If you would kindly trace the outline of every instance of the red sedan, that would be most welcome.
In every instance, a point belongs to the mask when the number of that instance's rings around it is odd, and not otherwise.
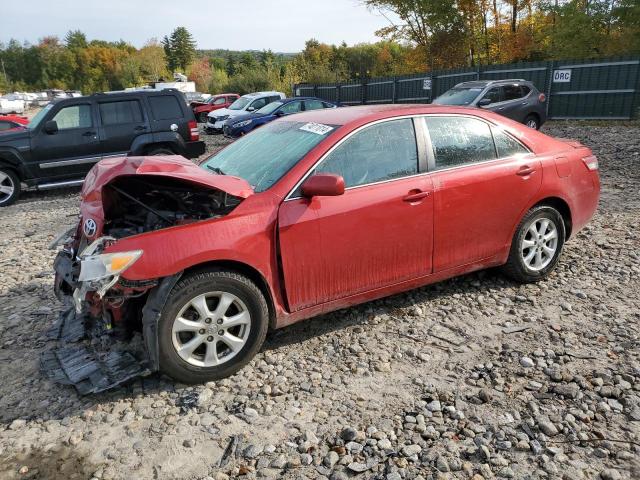
[[[190,105],[193,110],[195,116],[198,121],[203,123],[207,121],[207,114],[213,111],[228,107],[239,98],[239,95],[234,93],[228,93],[226,94],[218,94],[211,97],[205,102],[192,102]]]
[[[556,267],[564,244],[588,222],[596,210],[600,189],[597,160],[589,148],[577,142],[553,138],[488,111],[444,106],[390,105],[318,110],[282,118],[246,136],[210,157],[199,167],[179,157],[136,157],[102,160],[88,175],[82,193],[81,222],[56,260],[56,290],[61,297],[72,296],[79,313],[66,318],[89,318],[112,325],[142,326],[149,370],[159,370],[182,382],[201,382],[224,377],[236,372],[258,352],[269,328],[279,328],[304,319],[488,267],[500,266],[508,276],[523,283],[545,279]]]
[[[0,133],[8,131],[14,131],[18,129],[22,129],[26,127],[30,120],[26,117],[17,115],[0,115]]]

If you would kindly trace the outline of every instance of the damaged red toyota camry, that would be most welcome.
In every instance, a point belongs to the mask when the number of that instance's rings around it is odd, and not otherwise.
[[[57,330],[66,347],[55,354],[58,378],[94,392],[136,375],[158,370],[182,382],[193,383],[223,378],[236,372],[258,352],[269,328],[279,328],[300,320],[484,268],[501,266],[506,274],[521,283],[545,279],[557,265],[564,243],[587,223],[596,210],[599,194],[598,162],[589,149],[575,141],[555,139],[487,111],[444,106],[388,105],[312,111],[280,119],[233,143],[198,166],[180,157],[132,157],[103,160],[90,171],[83,188],[79,222],[55,260],[55,292],[72,306],[62,317]],[[115,342],[141,331],[143,348],[137,351],[120,346],[110,352],[96,351],[95,345],[110,337]],[[68,346],[84,337],[85,350]],[[99,342],[85,340],[92,335],[102,335]]]

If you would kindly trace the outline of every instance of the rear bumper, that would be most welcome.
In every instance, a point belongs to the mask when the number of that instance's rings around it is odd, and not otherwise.
[[[199,157],[205,153],[205,143],[202,141],[195,141],[193,142],[185,142],[185,149],[184,156],[190,159]]]

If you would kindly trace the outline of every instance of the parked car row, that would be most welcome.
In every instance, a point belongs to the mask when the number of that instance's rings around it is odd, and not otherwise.
[[[130,157],[105,159],[92,170],[83,187],[79,221],[65,240],[55,262],[55,290],[59,298],[75,306],[63,315],[60,332],[82,332],[84,318],[91,317],[123,331],[141,328],[147,357],[121,349],[106,356],[90,351],[83,353],[87,368],[77,362],[77,349],[62,349],[51,357],[53,372],[69,371],[67,381],[86,393],[106,388],[139,373],[159,370],[181,382],[192,383],[221,379],[238,371],[259,351],[269,328],[278,328],[315,316],[484,268],[500,266],[507,275],[520,283],[544,279],[555,269],[565,242],[584,227],[596,210],[599,193],[598,162],[589,148],[575,141],[555,139],[487,110],[436,105],[382,105],[342,108],[304,108],[316,99],[278,99],[260,108],[282,109],[299,101],[298,112],[278,118],[234,142],[197,165],[179,157]],[[274,95],[242,97],[243,107]]]

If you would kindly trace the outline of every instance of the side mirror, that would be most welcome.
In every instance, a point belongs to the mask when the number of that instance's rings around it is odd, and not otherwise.
[[[48,134],[52,134],[57,133],[59,129],[56,121],[54,120],[50,120],[45,123],[44,127],[44,131]]]
[[[488,98],[484,98],[480,100],[479,100],[477,104],[477,106],[482,107],[490,105],[492,102],[492,100]]]
[[[335,174],[327,173],[318,173],[308,178],[302,185],[302,195],[309,198],[316,196],[338,196],[343,194],[345,190],[344,180],[343,177]]]
[[[248,112],[252,112],[255,111],[255,108],[251,106],[250,105],[247,109]]]
[[[275,116],[276,116],[280,117],[285,115],[285,112],[281,111],[283,110],[279,110],[275,112]]]

